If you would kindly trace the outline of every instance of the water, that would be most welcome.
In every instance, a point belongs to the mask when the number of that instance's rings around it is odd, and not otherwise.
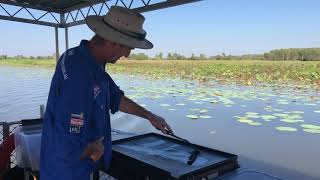
[[[241,167],[265,172],[286,179],[320,179],[319,167],[320,157],[319,153],[320,147],[319,135],[320,117],[320,92],[308,88],[304,89],[291,87],[284,87],[278,88],[266,86],[256,87],[247,87],[235,85],[223,85],[212,82],[208,84],[200,84],[194,81],[170,80],[149,80],[142,77],[114,74],[113,78],[125,93],[129,97],[144,107],[165,118],[177,135],[197,144],[216,149],[239,155]],[[0,121],[12,121],[39,117],[39,106],[46,103],[48,92],[53,71],[49,69],[0,66]],[[118,113],[112,116],[112,128],[138,133],[145,133],[156,130],[146,120],[130,115],[122,113]],[[289,127],[291,131],[279,131],[284,127]]]

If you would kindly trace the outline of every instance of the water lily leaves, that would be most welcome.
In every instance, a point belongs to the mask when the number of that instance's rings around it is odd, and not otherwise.
[[[305,122],[303,120],[299,120],[289,119],[281,119],[280,121],[288,123],[294,123],[301,122]]]
[[[196,115],[187,115],[185,116],[191,119],[196,119],[200,118]]]
[[[294,132],[298,130],[296,128],[288,127],[280,126],[275,128],[278,129],[276,130],[283,131]]]
[[[291,111],[291,113],[298,114],[304,114],[304,112],[302,111]]]
[[[219,103],[219,101],[213,100],[211,100],[210,103],[215,104]]]
[[[261,115],[261,118],[265,120],[276,119],[276,117],[271,115]]]
[[[288,114],[284,114],[276,113],[272,115],[284,118],[288,118],[290,116]]]
[[[252,118],[260,118],[260,116],[254,115],[248,115],[245,117]]]
[[[302,124],[301,127],[307,129],[319,129],[320,131],[320,126],[319,125],[307,124]]]
[[[240,122],[243,123],[253,123],[253,121],[248,119],[241,118],[241,119],[236,120]]]
[[[188,110],[193,111],[200,111],[200,109],[198,108],[191,108]]]
[[[258,115],[258,113],[254,112],[247,112],[244,114],[251,115]]]
[[[308,104],[303,104],[305,105],[312,106],[316,106],[318,104],[312,103],[306,103]]]
[[[279,104],[286,105],[290,103],[286,100],[281,99],[277,100],[277,103]]]
[[[303,129],[303,131],[310,133],[315,133],[320,134],[320,129]]]
[[[207,115],[206,115],[204,116],[200,116],[200,118],[205,119],[210,119],[212,117]]]
[[[202,109],[198,112],[201,114],[207,113],[209,111],[206,109]]]
[[[258,126],[263,124],[259,122],[258,122],[250,122],[247,124],[254,126]]]
[[[246,118],[246,117],[242,117],[240,118],[236,121],[243,123],[245,123],[249,125],[256,126],[262,125],[262,123],[253,121],[249,119]]]

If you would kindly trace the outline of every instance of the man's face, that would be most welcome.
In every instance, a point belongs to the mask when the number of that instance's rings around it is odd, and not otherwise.
[[[110,52],[108,59],[107,57],[107,62],[112,63],[112,64],[116,63],[116,61],[122,57],[127,57],[129,56],[132,49],[135,49],[130,47],[129,47],[115,43],[111,43],[111,54]]]

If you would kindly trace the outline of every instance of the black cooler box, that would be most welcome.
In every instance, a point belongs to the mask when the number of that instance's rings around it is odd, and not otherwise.
[[[201,146],[184,142],[170,137],[154,133],[140,135],[113,141],[112,144],[112,161],[111,166],[107,173],[116,178],[120,179],[157,179],[161,180],[172,179],[211,179],[227,172],[232,171],[238,168],[237,155],[235,155]],[[198,150],[200,152],[195,161],[190,165],[187,163],[190,156],[194,150]]]

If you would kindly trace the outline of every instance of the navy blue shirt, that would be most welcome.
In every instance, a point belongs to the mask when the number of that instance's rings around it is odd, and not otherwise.
[[[108,169],[111,159],[111,137],[110,116],[109,112],[114,113],[119,110],[120,101],[123,93],[108,74],[104,71],[104,67],[98,64],[86,46],[88,41],[83,40],[78,47],[67,50],[60,58],[57,64],[55,73],[52,79],[44,120],[42,135],[40,165],[40,176],[41,180],[66,179],[70,180],[89,179],[90,173],[98,166],[89,157],[80,161],[80,156],[88,144],[104,136],[103,142],[105,147],[103,156],[104,158],[104,166]]]

